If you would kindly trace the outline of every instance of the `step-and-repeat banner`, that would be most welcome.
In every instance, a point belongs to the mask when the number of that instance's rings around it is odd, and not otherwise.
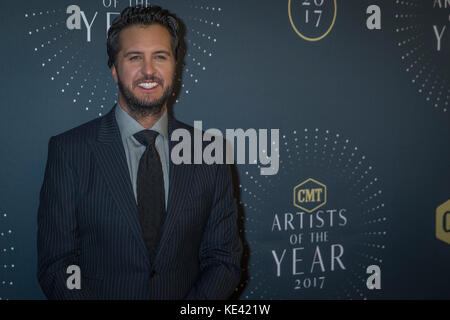
[[[37,210],[50,137],[107,113],[117,101],[117,89],[107,65],[106,33],[113,19],[128,5],[160,5],[175,13],[184,22],[186,49],[180,87],[171,109],[176,118],[190,125],[223,133],[240,132],[247,136],[234,167],[235,192],[239,206],[239,225],[245,249],[242,262],[243,278],[234,297],[241,299],[349,299],[450,298],[450,2],[446,0],[167,0],[161,1],[114,0],[2,1],[0,28],[2,43],[1,111],[0,274],[0,299],[45,299],[36,279],[37,262],[36,245]]]

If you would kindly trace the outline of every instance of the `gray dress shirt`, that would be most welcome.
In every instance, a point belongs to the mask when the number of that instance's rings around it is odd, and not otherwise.
[[[145,151],[146,147],[138,142],[133,135],[138,132],[146,129],[126,112],[117,104],[115,108],[115,114],[125,151],[129,171],[134,193],[135,199],[137,202],[137,177],[140,159]],[[159,154],[161,162],[163,174],[165,194],[165,204],[167,209],[168,194],[169,190],[169,150],[168,127],[168,119],[167,112],[165,112],[160,118],[150,129],[158,132],[159,134],[156,139],[155,146]]]

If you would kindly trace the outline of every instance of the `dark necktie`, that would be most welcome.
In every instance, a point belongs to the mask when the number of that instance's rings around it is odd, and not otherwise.
[[[165,210],[165,199],[164,182],[161,161],[158,153],[155,147],[155,142],[158,132],[150,130],[143,130],[133,135],[142,145],[146,146],[146,149],[140,160],[139,165],[137,179],[137,194],[138,212],[143,234],[144,241],[149,253],[150,258],[152,261],[155,257],[157,248],[160,240]]]

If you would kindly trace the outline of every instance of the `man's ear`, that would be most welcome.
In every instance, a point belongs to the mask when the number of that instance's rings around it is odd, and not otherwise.
[[[115,83],[118,83],[117,71],[114,63],[111,67],[111,71],[113,79],[114,79]]]

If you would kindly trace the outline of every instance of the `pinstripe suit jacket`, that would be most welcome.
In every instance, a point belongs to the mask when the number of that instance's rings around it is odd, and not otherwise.
[[[175,165],[170,162],[168,207],[160,244],[154,261],[150,261],[143,239],[138,217],[137,205],[133,193],[123,145],[113,110],[104,116],[51,138],[49,142],[48,156],[38,212],[38,280],[45,295],[52,299],[224,299],[230,296],[240,279],[240,260],[242,248],[237,229],[237,210],[233,196],[230,167],[226,165]],[[68,265],[78,265],[81,271],[81,289],[69,290],[66,285]],[[173,119],[169,119],[169,137],[176,128],[188,129],[192,135],[194,129]],[[174,142],[169,142],[171,150]]]

